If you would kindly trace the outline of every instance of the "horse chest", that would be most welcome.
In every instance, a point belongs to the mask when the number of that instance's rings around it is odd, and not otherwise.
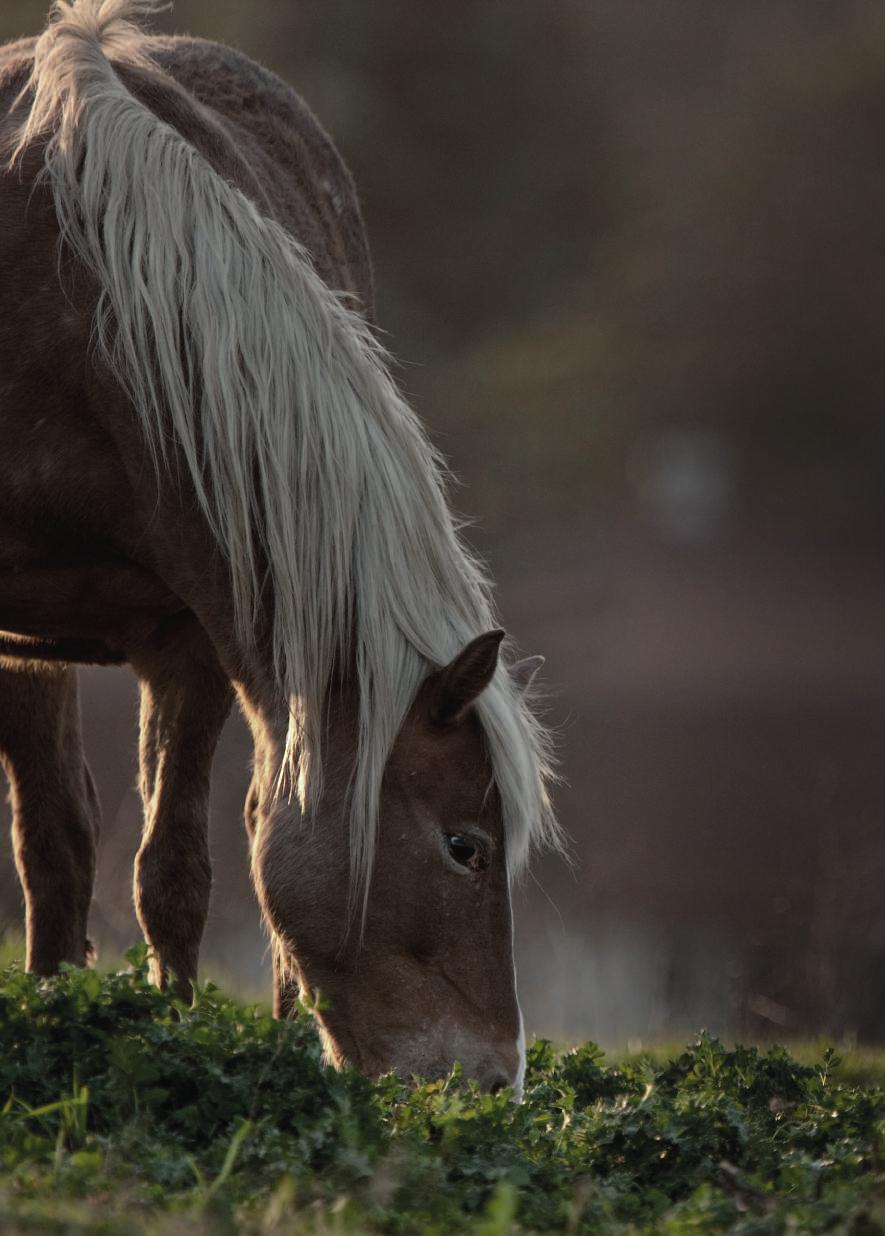
[[[49,432],[41,442],[39,417],[32,435],[26,435],[20,451],[10,453],[0,463],[0,631],[26,637],[91,641],[93,648],[84,650],[83,660],[118,661],[145,644],[168,615],[182,611],[182,604],[151,572],[130,561],[113,545],[113,504],[103,503],[101,495],[76,478],[90,475],[78,470],[76,449],[63,449],[56,433]]]
[[[124,562],[71,562],[63,560],[36,562],[18,543],[19,564],[9,565],[9,539],[0,532],[0,632],[36,640],[83,641],[82,653],[73,652],[67,659],[112,664],[126,660],[154,641],[168,619],[180,615],[185,607],[157,578],[137,566]],[[0,660],[4,654],[3,641],[0,637]],[[28,659],[26,647],[22,649],[21,659]]]

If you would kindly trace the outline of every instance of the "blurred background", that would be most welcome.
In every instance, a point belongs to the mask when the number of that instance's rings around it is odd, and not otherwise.
[[[518,969],[529,1031],[621,1047],[680,1038],[702,1027],[744,1040],[829,1035],[846,1042],[885,1041],[885,484],[885,160],[885,8],[869,2],[626,0],[180,0],[162,27],[229,41],[277,71],[307,99],[336,140],[358,183],[375,258],[380,322],[401,365],[400,378],[462,483],[453,498],[498,581],[503,621],[528,653],[543,652],[565,779],[557,797],[576,862],[539,861],[516,899]],[[93,934],[106,956],[138,939],[129,889],[140,820],[135,781],[136,693],[128,671],[83,673],[85,732],[105,816]],[[215,760],[213,842],[216,879],[205,951],[206,972],[266,998],[268,968],[240,822],[249,758],[245,728],[230,724]],[[48,0],[3,0],[0,38],[37,32]],[[0,923],[19,930],[21,903],[4,830],[0,872]]]

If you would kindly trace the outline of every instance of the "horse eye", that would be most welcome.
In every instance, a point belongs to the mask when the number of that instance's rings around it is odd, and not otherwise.
[[[472,871],[482,871],[487,864],[483,847],[477,839],[463,834],[447,835],[447,845],[450,856],[460,865]]]

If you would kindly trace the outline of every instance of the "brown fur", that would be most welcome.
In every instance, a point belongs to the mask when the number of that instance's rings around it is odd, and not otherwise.
[[[94,359],[90,343],[97,291],[89,274],[66,255],[59,265],[57,225],[47,189],[34,183],[41,151],[28,150],[19,169],[0,178],[0,595],[0,672],[0,757],[13,785],[16,859],[26,898],[28,967],[48,975],[63,961],[83,964],[99,811],[80,741],[75,675],[56,660],[131,661],[142,685],[140,772],[146,827],[134,874],[136,907],[162,983],[173,973],[186,992],[195,975],[211,880],[206,838],[209,771],[216,740],[235,694],[255,739],[255,776],[246,811],[257,891],[274,938],[277,1013],[286,1014],[297,982],[332,999],[322,1016],[332,1057],[376,1073],[389,1068],[437,1074],[458,1059],[489,1086],[513,1081],[517,1071],[518,1008],[515,1000],[502,817],[478,725],[468,708],[478,689],[456,670],[421,690],[384,774],[380,839],[364,936],[348,928],[348,847],[344,802],[355,750],[355,703],[346,680],[330,697],[326,790],[316,821],[306,824],[273,793],[285,746],[289,712],[275,685],[264,612],[251,650],[237,642],[227,567],[187,486],[153,471],[125,394]],[[146,44],[163,73],[122,69],[128,88],[308,248],[320,276],[373,315],[372,276],[362,222],[350,176],[306,106],[277,79],[236,52],[193,39],[155,39]],[[5,116],[27,78],[34,44],[26,40],[0,51],[0,116]],[[490,861],[486,871],[460,873],[445,852],[445,831],[477,830],[487,837]],[[449,688],[459,723],[438,725],[433,713]]]

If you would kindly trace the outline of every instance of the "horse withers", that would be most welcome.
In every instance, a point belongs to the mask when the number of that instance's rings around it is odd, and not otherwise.
[[[372,330],[372,274],[354,187],[335,150],[303,103],[279,80],[238,53],[197,39],[151,37],[133,20],[150,13],[154,0],[58,0],[44,35],[0,50],[0,137],[6,150],[0,200],[0,755],[12,786],[15,856],[26,900],[27,966],[42,974],[85,961],[99,808],[80,739],[75,663],[131,663],[141,683],[140,779],[146,821],[134,877],[136,913],[153,951],[155,981],[191,991],[212,881],[207,844],[209,772],[217,737],[235,698],[254,736],[255,768],[246,808],[254,882],[272,941],[276,1013],[287,1015],[298,992],[312,994],[330,1060],[375,1074],[390,1070],[439,1077],[456,1062],[488,1088],[520,1085],[523,1039],[513,971],[510,885],[534,843],[558,842],[548,794],[549,746],[502,640],[483,573],[458,538],[442,487],[442,469],[417,419],[398,394]]]

